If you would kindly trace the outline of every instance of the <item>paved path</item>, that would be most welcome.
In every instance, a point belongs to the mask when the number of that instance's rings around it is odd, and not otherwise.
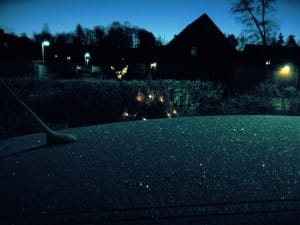
[[[77,142],[51,147],[44,146],[45,138],[43,134],[35,134],[0,141],[0,224],[202,224],[244,224],[276,224],[296,223],[300,218],[300,117],[266,116],[210,116],[128,122],[85,127],[63,131],[75,134],[78,138]]]

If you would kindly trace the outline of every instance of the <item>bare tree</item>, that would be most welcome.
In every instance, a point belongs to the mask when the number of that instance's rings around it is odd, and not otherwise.
[[[48,24],[44,24],[43,29],[42,27],[42,32],[37,34],[38,33],[34,33],[34,39],[37,43],[41,44],[43,41],[47,40],[51,42],[53,37],[50,31]]]
[[[272,33],[276,28],[276,22],[269,17],[270,14],[275,11],[275,4],[276,0],[232,0],[231,13],[236,16],[236,17],[241,23],[245,25],[245,29],[249,35],[250,38],[254,38],[254,40],[261,40],[262,45],[267,45],[271,39]]]
[[[155,44],[156,40],[154,35],[150,32],[144,29],[139,29],[137,33],[139,39],[139,43],[138,47],[141,48],[151,48],[155,46]]]

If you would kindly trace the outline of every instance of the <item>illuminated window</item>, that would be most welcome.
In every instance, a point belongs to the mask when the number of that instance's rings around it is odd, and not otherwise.
[[[194,46],[192,46],[191,51],[191,56],[197,56],[198,54],[198,47]]]

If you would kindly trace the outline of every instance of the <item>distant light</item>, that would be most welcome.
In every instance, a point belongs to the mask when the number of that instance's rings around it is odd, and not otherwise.
[[[150,69],[157,69],[157,62],[152,62],[150,65]]]
[[[172,113],[175,115],[177,115],[177,110],[175,109],[173,109]]]
[[[280,68],[279,74],[282,76],[286,77],[291,75],[291,70],[290,66],[286,65],[284,67]]]
[[[136,97],[136,100],[139,102],[143,101],[144,97],[144,95],[140,92],[139,92]]]
[[[163,96],[159,96],[159,100],[162,104],[164,101],[164,97]]]
[[[54,58],[58,58],[58,55],[56,54],[55,53]]]
[[[271,63],[271,60],[267,60],[265,64],[268,65],[272,64]]]
[[[128,69],[128,65],[127,65],[123,68],[121,69],[123,70],[117,71],[116,72],[115,69],[112,65],[111,68],[114,72],[115,71],[116,75],[119,80],[121,80],[126,73],[127,73]]]
[[[126,110],[125,113],[124,111],[122,115],[123,117],[124,118],[125,118],[129,116],[128,112]]]
[[[155,96],[153,93],[150,93],[148,96],[148,97],[152,102],[154,100]]]
[[[170,112],[166,112],[168,113],[166,114],[168,118],[171,118],[172,114]]]
[[[144,117],[141,119],[144,121],[148,120]]]
[[[71,60],[71,56],[67,56],[67,58],[66,59],[70,61]]]

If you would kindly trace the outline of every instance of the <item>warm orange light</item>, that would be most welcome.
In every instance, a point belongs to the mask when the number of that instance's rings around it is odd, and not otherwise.
[[[279,74],[282,76],[287,77],[291,75],[291,70],[290,66],[286,65],[279,70]]]
[[[163,96],[159,96],[159,101],[163,103],[164,101],[164,97]]]
[[[139,102],[143,101],[144,97],[142,93],[140,92],[139,92],[136,97],[136,100]]]
[[[124,118],[125,118],[129,116],[128,112],[126,110],[125,113],[124,111],[122,115],[123,117]]]

